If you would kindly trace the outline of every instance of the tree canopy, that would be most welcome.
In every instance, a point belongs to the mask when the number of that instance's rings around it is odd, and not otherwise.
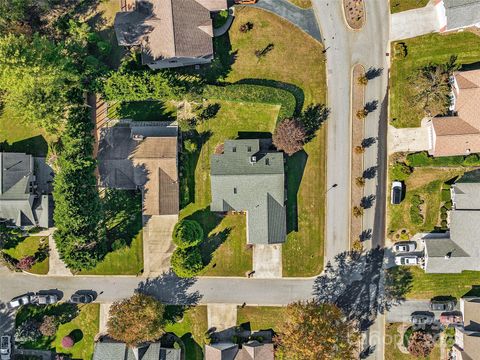
[[[139,343],[158,340],[164,333],[164,317],[165,306],[153,297],[144,294],[136,293],[130,298],[115,302],[111,305],[107,327],[109,336],[116,340],[124,342],[131,346],[139,345]]]
[[[278,346],[278,355],[280,359],[289,360],[296,360],[311,359],[326,360],[341,359],[343,360],[356,359],[355,352],[358,346],[358,341],[360,337],[359,331],[354,327],[352,323],[344,319],[344,315],[340,309],[334,305],[326,303],[320,304],[314,301],[309,301],[305,302],[298,302],[288,305],[286,309],[285,320],[278,330],[279,335],[275,339]]]
[[[199,248],[196,246],[186,248],[177,248],[174,252],[171,258],[171,265],[173,270],[178,276],[187,278],[196,276],[203,268],[203,263],[201,254]]]
[[[180,220],[175,226],[173,232],[173,241],[177,246],[181,248],[185,248],[197,245],[203,240],[203,229],[197,221],[191,220]]]
[[[304,126],[298,121],[294,119],[285,119],[278,124],[273,135],[273,143],[277,148],[279,150],[283,150],[286,154],[291,155],[303,149],[303,146],[306,140],[307,135]]]

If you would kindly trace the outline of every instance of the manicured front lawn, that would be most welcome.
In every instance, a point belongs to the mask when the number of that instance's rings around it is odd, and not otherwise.
[[[409,360],[414,359],[413,355],[402,353],[396,344],[403,341],[403,331],[401,334],[398,330],[401,323],[386,323],[385,332],[385,360]],[[415,358],[421,360],[440,360],[440,347],[438,341],[432,352],[428,357],[424,358]]]
[[[407,45],[407,55],[404,59],[398,58],[394,58],[392,62],[391,73],[390,109],[391,115],[392,125],[398,128],[419,126],[421,120],[424,116],[424,111],[417,106],[412,105],[408,100],[408,95],[410,91],[412,79],[417,69],[430,63],[446,63],[453,54],[458,56],[457,63],[462,65],[474,63],[480,61],[480,37],[471,32],[465,31],[466,32],[455,33],[447,35],[431,34],[401,41]],[[395,45],[393,42],[392,47],[392,54]]]
[[[182,318],[178,321],[166,325],[165,330],[167,332],[172,332],[182,340],[186,348],[186,360],[203,360],[204,336],[208,329],[207,308],[206,306],[196,306],[185,311]],[[166,313],[175,312],[181,309],[179,306],[167,306]]]
[[[112,119],[130,119],[136,121],[174,121],[176,118],[176,107],[171,102],[155,101],[138,101],[136,102],[120,102],[109,104],[108,109],[108,117]]]
[[[430,0],[391,0],[390,3],[390,10],[392,14],[395,13],[409,10],[423,7],[427,5],[429,1]]]
[[[261,330],[270,329],[277,330],[279,326],[283,323],[284,319],[284,314],[285,308],[281,307],[263,306],[247,306],[243,308],[239,307],[237,311],[237,325],[248,323],[250,324],[250,329],[255,330]]]
[[[405,229],[412,235],[421,232],[430,232],[440,225],[440,208],[442,204],[441,190],[445,181],[450,180],[462,174],[466,170],[463,168],[442,169],[434,168],[415,168],[413,172],[405,182],[405,197],[399,205],[392,205],[388,198],[388,217],[389,221],[388,226],[388,230],[391,235],[398,230]],[[419,196],[425,202],[420,206],[423,219],[419,224],[413,221],[410,213],[412,205],[412,201],[415,196]]]
[[[14,248],[8,249],[4,249],[3,251],[14,258],[19,260],[26,256],[34,256],[37,252],[41,245],[48,245],[48,237],[31,236],[26,238],[21,242]],[[35,274],[44,275],[48,273],[49,269],[49,260],[48,256],[43,260],[38,262],[28,271]]]
[[[411,289],[405,295],[407,299],[429,299],[436,296],[452,296],[458,298],[462,297],[472,289],[472,286],[480,284],[480,272],[472,271],[467,271],[457,274],[428,274],[418,267],[410,267],[409,270],[412,276]],[[397,268],[393,268],[389,270],[391,273],[395,274]]]

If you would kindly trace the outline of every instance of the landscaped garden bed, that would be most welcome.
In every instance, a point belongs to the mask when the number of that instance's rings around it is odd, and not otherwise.
[[[345,16],[346,21],[349,27],[355,30],[359,30],[363,27],[365,20],[366,16],[364,0],[343,0],[343,8]]]
[[[47,274],[49,270],[48,245],[48,237],[30,236],[22,239],[15,247],[9,248],[4,248],[2,251],[17,261],[17,267],[23,270],[34,274],[43,275]],[[31,259],[29,267],[22,268],[20,263],[26,262],[27,259]]]

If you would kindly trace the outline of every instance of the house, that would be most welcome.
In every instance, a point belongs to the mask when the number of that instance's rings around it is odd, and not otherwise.
[[[224,144],[224,150],[222,154],[215,154],[211,156],[211,186],[212,200],[210,208],[215,212],[244,211],[247,217],[247,243],[252,244],[261,244],[266,245],[284,243],[286,236],[285,185],[284,160],[283,153],[269,150],[271,140],[257,140],[227,140]]]
[[[239,348],[239,345],[231,343],[218,343],[207,345],[205,347],[205,360],[274,360],[274,347],[272,343],[261,343],[257,341],[250,341],[250,342],[243,344]]]
[[[451,355],[451,359],[456,360],[480,360],[480,297],[465,297],[460,300],[460,309],[463,315],[463,326],[455,326],[455,343],[452,348]]]
[[[440,19],[441,27],[441,32],[448,31],[453,31],[473,26],[480,27],[480,0],[444,0],[438,3],[440,3],[438,14]]]
[[[33,156],[23,153],[14,153],[0,152],[0,218],[9,220],[19,227],[36,227],[49,228],[52,224],[52,209],[53,203],[50,195],[44,186],[38,187],[37,175],[35,175],[36,169],[42,170],[38,167],[46,167],[46,164],[40,164],[41,160],[39,158],[38,164]]]
[[[477,240],[479,231],[480,217],[480,170],[475,170],[467,173],[456,182],[451,188],[453,207],[450,213],[450,229],[448,233],[444,234],[428,234],[423,239],[425,243],[425,271],[428,273],[457,273],[467,270],[480,270],[480,242]]]
[[[94,349],[93,360],[181,360],[181,349],[175,349],[162,347],[160,343],[153,343],[133,348],[129,347],[124,343],[106,341],[102,342],[97,342]]]
[[[141,48],[142,64],[147,65],[152,69],[160,69],[210,63],[214,58],[212,12],[228,9],[227,0],[137,0],[133,11],[123,11],[116,14],[114,25],[117,40],[119,45],[128,47],[137,46]]]
[[[99,149],[97,157],[99,166],[99,183],[101,187],[130,190],[141,189],[143,196],[143,216],[166,215],[177,215],[179,211],[179,195],[177,146],[178,127],[169,122],[127,123],[112,127],[102,127],[99,144]]]
[[[453,116],[437,117],[433,118],[427,125],[430,139],[430,147],[429,154],[435,156],[442,156],[465,155],[480,152],[480,70],[471,70],[469,71],[460,71],[455,73],[452,79],[452,104],[451,109],[454,114]]]

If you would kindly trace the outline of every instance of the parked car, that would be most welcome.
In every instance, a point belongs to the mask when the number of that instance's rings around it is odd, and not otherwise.
[[[459,313],[442,313],[440,317],[440,323],[444,325],[456,324],[460,324],[463,322],[463,318],[461,314]]]
[[[53,304],[58,302],[59,300],[57,296],[52,294],[40,294],[38,293],[33,297],[32,302],[33,303],[40,305],[48,305]]]
[[[434,311],[450,311],[454,310],[455,306],[455,301],[453,300],[431,300],[429,306],[430,304],[430,309]]]
[[[418,256],[414,255],[398,255],[396,256],[395,257],[395,264],[398,265],[416,265],[419,263],[419,259]]]
[[[1,336],[0,343],[0,359],[3,360],[10,360],[11,356],[11,340],[10,336]]]
[[[403,242],[399,242],[395,243],[394,247],[394,251],[397,252],[410,252],[415,251],[416,247],[416,242],[414,241],[401,241]]]
[[[402,183],[398,181],[394,181],[392,182],[391,193],[391,203],[395,205],[400,203],[402,199]]]
[[[415,313],[411,315],[411,322],[415,325],[430,325],[434,322],[435,318],[434,315],[426,313],[419,314],[415,314]]]
[[[24,305],[30,304],[31,303],[31,299],[30,295],[23,295],[12,299],[9,303],[8,305],[10,309],[14,309]]]
[[[73,303],[84,303],[84,304],[93,302],[94,300],[94,299],[93,295],[89,294],[83,294],[85,293],[78,294],[80,293],[76,293],[71,296],[70,301]]]

